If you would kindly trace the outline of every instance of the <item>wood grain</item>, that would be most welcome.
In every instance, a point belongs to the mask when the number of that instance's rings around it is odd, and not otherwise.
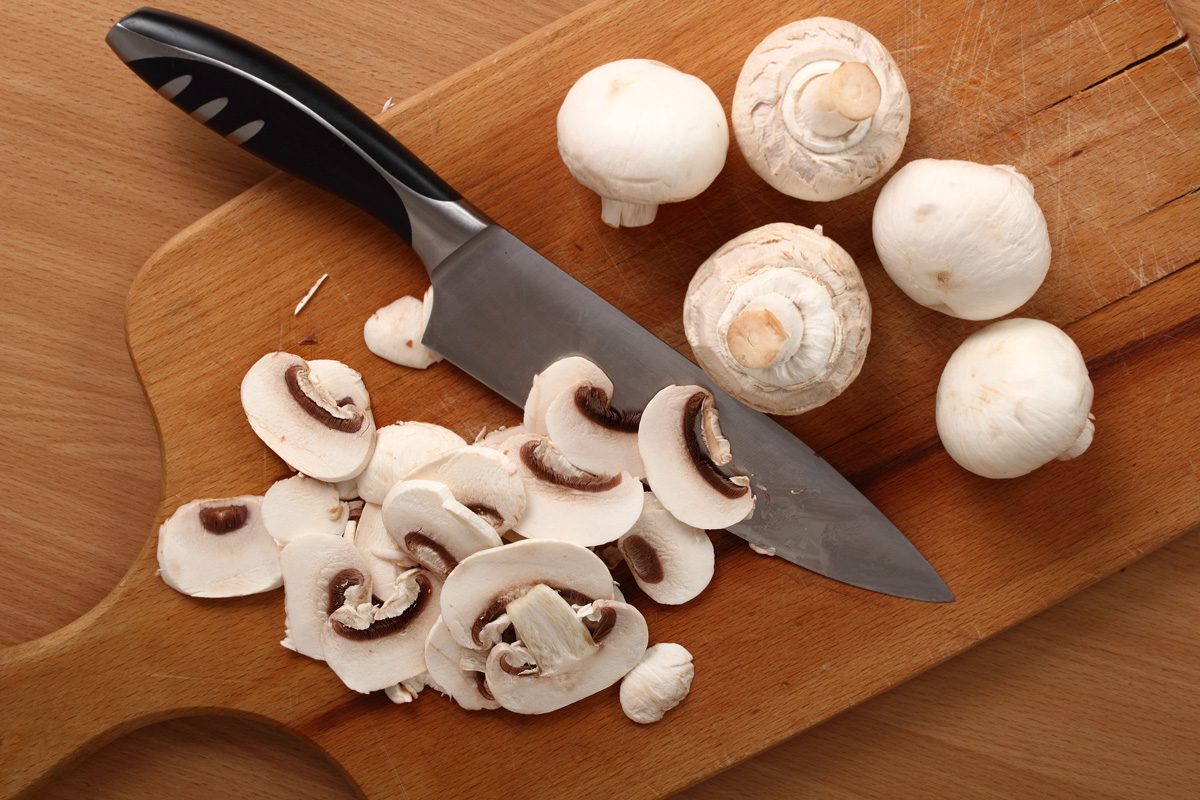
[[[1143,223],[1149,227],[1131,232],[1126,231],[1122,235],[1123,242],[1154,241],[1149,237],[1156,235],[1170,234],[1178,230],[1178,223],[1173,223],[1171,219],[1178,219],[1170,215],[1180,213],[1187,210],[1187,206],[1168,202],[1161,206],[1155,204],[1160,200],[1167,199],[1163,193],[1171,186],[1169,181],[1145,187],[1143,192],[1135,193],[1134,200],[1145,204],[1145,210],[1153,209],[1146,215],[1153,218],[1153,223]],[[1115,341],[1125,344],[1136,344],[1138,340],[1137,326],[1121,326],[1119,317],[1110,316],[1102,325],[1098,323],[1096,337],[1091,348],[1085,345],[1085,349],[1090,355],[1103,359],[1110,351],[1106,349],[1108,343]],[[1071,170],[1062,170],[1053,177],[1060,178],[1053,186],[1067,189],[1068,203],[1066,219],[1058,219],[1056,230],[1062,232],[1068,221],[1074,222],[1073,214],[1085,214],[1091,211],[1095,208],[1077,207],[1070,207],[1070,201],[1074,199],[1080,185],[1086,186],[1090,185],[1096,175],[1101,174],[1093,164],[1091,173],[1085,170],[1080,174],[1073,172],[1076,166],[1072,165]],[[1118,26],[1108,27],[1109,23],[1107,19],[1097,32],[1097,41],[1111,51],[1115,46],[1118,52],[1117,61],[1126,57],[1138,58],[1139,48],[1135,45],[1146,44],[1134,36],[1133,26]],[[1158,102],[1160,93],[1169,81],[1164,70],[1157,73],[1145,73],[1140,71],[1135,74],[1126,73],[1129,84],[1122,88],[1127,93],[1131,91],[1145,91],[1147,84],[1143,80],[1150,80],[1150,97],[1155,98],[1155,104],[1150,105],[1150,110],[1132,121],[1142,125],[1153,120],[1150,111],[1154,110]],[[1046,124],[1051,127],[1034,129],[1023,133],[1027,140],[1039,143],[1053,135],[1055,129],[1060,137],[1064,128],[1068,136],[1074,134],[1074,126],[1078,124],[1079,116],[1071,115],[1083,115],[1086,120],[1088,112],[1083,106],[1076,106],[1070,109],[1071,113],[1055,118],[1048,118]],[[1123,284],[1124,276],[1119,275],[1114,277],[1106,271],[1104,275],[1113,280],[1098,287],[1088,287],[1095,290],[1095,300],[1100,300],[1105,298],[1122,297],[1133,289]],[[1175,298],[1175,302],[1179,302],[1180,296],[1177,291],[1164,294],[1153,295],[1153,297],[1167,297],[1168,300],[1155,300],[1151,311],[1143,310],[1139,312],[1135,306],[1132,312],[1127,309],[1121,313],[1155,314],[1154,319],[1159,320],[1166,319],[1170,316],[1161,310],[1158,303],[1163,303],[1169,306],[1171,302],[1170,298]],[[1169,267],[1180,265],[1170,259],[1175,257],[1173,248],[1177,240],[1170,238],[1162,238],[1161,243],[1161,248],[1152,250],[1156,258],[1162,257],[1160,263],[1165,262]],[[1173,130],[1173,125],[1177,129],[1181,122],[1186,124],[1188,120],[1186,116],[1186,109],[1173,108],[1163,115],[1162,124],[1167,131]],[[626,259],[635,259],[648,258],[666,254],[670,252],[670,248],[666,248],[660,251],[655,251],[651,248],[645,248],[640,252],[631,252],[626,255]],[[1081,25],[1090,23],[1074,21],[1063,29],[1067,33],[1059,33],[1063,41],[1072,42],[1075,34],[1070,31],[1088,31]],[[995,20],[981,15],[977,19],[967,14],[967,24],[978,24],[982,31],[987,25],[994,25]],[[971,92],[976,90],[964,83],[957,88],[950,86],[952,90],[962,92],[962,100],[969,101]],[[1106,145],[1105,137],[1097,135],[1097,130],[1090,131],[1093,137],[1085,142],[1095,145]],[[1152,277],[1156,274],[1152,272],[1148,276],[1144,274],[1139,277],[1135,268],[1142,265],[1135,262],[1130,277],[1140,284],[1146,277]],[[1105,218],[1101,221],[1118,227],[1125,220],[1118,215],[1110,218]],[[1166,158],[1154,163],[1156,171],[1160,169],[1170,170],[1170,164]],[[869,469],[878,469],[880,465],[867,463],[864,467],[864,474],[867,478],[871,477]],[[1116,339],[1107,338],[1107,334],[1101,335],[1110,328],[1117,330]],[[472,190],[472,194],[478,198],[484,195],[488,189],[484,188]],[[970,119],[963,122],[963,132],[964,137],[969,133]],[[1074,237],[1067,237],[1065,247],[1070,248],[1075,245]],[[1178,62],[1172,61],[1167,64],[1173,72],[1180,66]],[[1179,248],[1179,252],[1186,253],[1187,243],[1185,239]],[[1094,555],[1102,559],[1108,557],[1109,553],[1099,552]],[[1101,95],[1100,100],[1113,100],[1113,95]],[[964,55],[962,64],[968,63],[973,56]],[[1033,158],[1033,163],[1040,163],[1036,160],[1043,157],[1043,154],[1036,154]],[[752,203],[759,202],[758,198],[751,196],[746,201]],[[1179,335],[1168,329],[1164,331],[1168,336]],[[975,124],[983,128],[984,123],[976,118]],[[1104,126],[1096,126],[1107,130],[1113,128],[1112,124]],[[1070,299],[1070,293],[1066,292],[1062,295],[1062,299]],[[1085,230],[1078,238],[1082,240],[1087,238]],[[530,239],[535,238],[527,231],[522,231]],[[1075,183],[1071,181],[1076,178],[1082,178],[1081,183]],[[1152,33],[1155,29],[1155,24],[1147,26]],[[1159,131],[1158,138],[1165,137],[1166,133]],[[220,157],[229,157],[229,153],[221,152]],[[520,226],[515,222],[511,225],[520,231]],[[952,52],[956,52],[960,45],[956,43]],[[1081,58],[1090,57],[1090,51],[1081,56]],[[900,449],[906,452],[912,451],[906,446]],[[1039,191],[1043,191],[1043,184],[1039,182]],[[1056,123],[1060,126],[1058,130],[1051,126]],[[1075,229],[1073,225],[1067,233],[1072,233]],[[180,129],[186,127],[181,120]],[[641,252],[648,252],[650,256],[644,256]],[[1116,92],[1116,88],[1111,86],[1110,91]],[[872,283],[872,291],[875,291],[876,285]],[[221,160],[214,154],[214,161]],[[1146,173],[1145,178],[1150,178],[1149,172]],[[1135,19],[1147,19],[1144,17],[1135,17]],[[870,416],[860,417],[860,421]],[[1065,172],[1066,180],[1061,179]],[[1171,420],[1170,416],[1161,419]],[[1102,362],[1099,366],[1103,368],[1105,366]],[[1117,65],[1117,72],[1122,65]],[[421,152],[428,152],[424,147]],[[1133,317],[1135,323],[1139,318]],[[985,149],[979,152],[988,153]],[[1077,331],[1073,330],[1076,335],[1080,335]],[[674,274],[671,279],[678,278]],[[1122,407],[1120,403],[1114,407]],[[1111,363],[1121,363],[1116,360]],[[1172,374],[1168,377],[1178,377]],[[1161,106],[1157,106],[1161,113]],[[1065,108],[1060,113],[1066,112]],[[1061,243],[1056,242],[1056,247]],[[1176,117],[1181,114],[1185,116]],[[1141,351],[1130,351],[1136,353]],[[1132,43],[1127,42],[1128,38]],[[1098,48],[1093,46],[1093,50]],[[1082,49],[1087,50],[1087,46]],[[1027,164],[1023,167],[1028,168]]]

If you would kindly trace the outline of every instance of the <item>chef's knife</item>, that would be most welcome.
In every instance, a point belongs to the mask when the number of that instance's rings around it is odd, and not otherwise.
[[[111,29],[106,41],[125,63],[150,86],[206,126],[285,171],[324,188],[368,211],[410,243],[427,267],[436,292],[424,343],[513,403],[522,405],[535,374],[560,357],[579,353],[599,364],[617,387],[615,406],[640,409],[662,386],[700,384],[714,392],[723,430],[734,448],[733,472],[749,475],[757,499],[753,518],[732,527],[731,532],[807,569],[855,586],[916,600],[949,601],[954,596],[925,559],[877,508],[809,448],[766,416],[746,408],[714,385],[701,369],[479,212],[371,119],[326,86],[280,58],[227,32],[171,13],[145,8],[126,16]]]

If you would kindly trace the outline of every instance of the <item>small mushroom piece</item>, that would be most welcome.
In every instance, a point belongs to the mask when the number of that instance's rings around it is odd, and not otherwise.
[[[612,599],[613,583],[608,569],[596,555],[584,547],[563,541],[545,540],[525,540],[478,552],[464,559],[446,580],[441,597],[441,614],[453,639],[465,648],[484,649],[486,645],[481,636],[484,629],[504,614],[508,604],[537,584],[545,584],[559,591],[573,604],[583,605],[595,599]]]
[[[613,474],[625,472],[636,478],[643,477],[644,471],[637,445],[637,434],[640,412],[616,409],[611,405],[612,385],[606,376],[597,386],[589,379],[600,369],[581,358],[567,359],[576,363],[582,361],[590,366],[580,370],[578,381],[562,389],[545,410],[545,426],[550,439],[567,460],[581,469],[598,474]]]
[[[340,599],[344,602],[331,610],[322,629],[322,645],[328,664],[348,688],[363,693],[387,689],[426,672],[424,644],[430,630],[438,617],[440,580],[419,568],[400,574],[389,596],[380,606],[369,603],[370,589],[362,592],[360,587],[369,586],[369,579],[361,572],[344,571],[334,578],[334,590],[330,597],[331,608]],[[335,592],[344,586],[342,598]]]
[[[525,487],[517,467],[510,458],[498,449],[475,445],[465,445],[435,457],[409,472],[408,479],[437,481],[447,486],[458,502],[485,519],[499,534],[508,531],[525,512],[527,501]]]
[[[672,385],[658,392],[644,410],[639,431],[639,446],[646,469],[646,478],[657,499],[673,516],[690,526],[706,529],[724,528],[746,519],[753,512],[754,498],[746,476],[727,476],[719,467],[731,460],[729,444],[721,434],[714,399],[709,391],[701,387]]]
[[[337,487],[302,475],[295,475],[276,482],[266,492],[262,501],[263,524],[274,539],[282,545],[302,535],[315,534],[339,535],[344,531],[350,516],[350,507],[340,499]]]
[[[647,493],[640,518],[630,531],[617,540],[616,545],[640,588],[655,602],[666,604],[681,604],[695,599],[711,581],[714,571],[714,549],[706,531],[682,523],[669,513],[652,493]]]
[[[523,408],[523,419],[522,432],[533,434],[547,435],[549,431],[545,421],[550,406],[562,393],[586,382],[612,396],[613,386],[607,375],[591,361],[580,356],[571,356],[553,362],[534,377]]]
[[[724,109],[714,92],[700,79],[656,61],[641,59],[623,59],[596,67],[577,80],[568,93],[557,115],[558,150],[569,171],[581,183],[602,197],[601,219],[612,227],[647,225],[654,220],[659,204],[690,199],[708,188],[724,166],[729,139]]]
[[[1047,225],[1030,181],[1009,165],[992,166],[957,160],[921,159],[907,163],[884,185],[873,210],[872,235],[879,259],[894,283],[916,303],[968,321],[993,319],[1012,312],[1029,300],[1043,283],[1052,259]]]
[[[864,282],[850,254],[820,231],[786,223],[772,223],[742,234],[721,247],[700,267],[690,283],[684,303],[684,325],[687,338],[701,367],[722,388],[753,409],[773,414],[799,414],[826,403],[839,395],[860,373],[870,339],[871,305]]]
[[[736,140],[750,167],[771,186],[789,196],[812,201],[828,201],[844,197],[871,185],[897,162],[904,145],[910,124],[910,100],[906,85],[894,59],[874,36],[851,22],[827,17],[813,17],[788,24],[770,33],[751,53],[740,72],[730,114]]]
[[[418,369],[424,369],[442,360],[441,356],[421,343],[432,310],[433,286],[426,290],[423,299],[405,296],[378,310],[364,323],[364,339],[368,349],[374,354],[398,365]]]
[[[590,606],[596,621],[592,630],[558,593],[543,585],[538,585],[507,605],[518,637],[517,644],[501,643],[492,648],[487,660],[486,683],[496,701],[504,708],[515,713],[536,714],[552,712],[612,686],[630,671],[641,659],[649,642],[646,620],[634,606],[612,600],[596,600]]]
[[[519,424],[512,426],[501,426],[489,431],[485,428],[479,432],[472,444],[497,449],[506,438],[522,433],[527,432],[523,424]]]
[[[313,378],[309,365],[300,357],[289,353],[277,352],[265,355],[250,368],[241,383],[241,401],[251,427],[266,445],[295,470],[318,480],[334,483],[356,476],[367,464],[374,444],[375,430],[373,421],[358,405],[332,396],[321,383]]]
[[[159,574],[167,585],[186,595],[208,598],[236,597],[268,591],[281,586],[282,578],[277,546],[264,525],[262,510],[262,498],[257,496],[241,496],[232,498],[194,500],[181,506],[160,525],[157,549]]]
[[[941,441],[952,458],[965,469],[986,478],[1012,478],[1027,474],[1052,460],[1071,460],[1086,451],[1094,437],[1093,388],[1083,356],[1074,341],[1058,327],[1040,320],[1017,318],[993,323],[970,335],[953,353],[942,373],[936,397],[936,422]]]
[[[627,717],[637,723],[646,724],[660,721],[666,712],[678,706],[690,691],[695,672],[692,655],[686,648],[674,643],[660,643],[647,648],[640,663],[629,672],[622,681],[620,689],[620,700],[622,708]]]
[[[491,695],[485,681],[486,654],[479,650],[464,648],[453,639],[440,616],[430,631],[425,643],[425,657],[427,669],[432,679],[453,701],[466,710],[492,710],[500,707]]]
[[[330,613],[342,604],[349,585],[361,587],[355,591],[366,594],[359,602],[369,602],[371,586],[364,561],[352,542],[340,536],[309,535],[293,539],[279,552],[285,595],[286,632],[282,646],[314,659],[323,661],[322,629]]]
[[[421,465],[447,452],[465,446],[466,442],[456,433],[436,424],[415,421],[394,423],[378,429],[375,448],[368,463],[357,478],[358,495],[367,502],[381,504],[391,488]]]
[[[421,691],[427,688],[432,688],[438,691],[443,691],[439,685],[430,677],[429,673],[425,672],[418,676],[404,680],[393,686],[385,688],[385,695],[395,704],[405,704],[413,702],[418,696]]]
[[[481,550],[502,545],[499,535],[487,521],[456,500],[449,488],[435,481],[413,479],[400,482],[389,492],[382,506],[382,518],[384,525],[400,552],[443,579],[466,557]]]
[[[358,408],[374,423],[374,418],[372,413],[369,394],[360,373],[341,361],[330,359],[316,359],[307,361],[312,379],[321,385],[331,397],[338,398],[339,405],[351,404]]]
[[[373,586],[392,586],[399,574],[417,565],[406,553],[400,550],[384,526],[381,506],[368,502],[363,508],[353,535],[353,541],[367,568]]]
[[[514,530],[528,538],[558,539],[587,547],[612,542],[631,528],[640,514],[643,501],[643,487],[638,480],[626,472],[607,475],[598,475],[581,469],[570,463],[546,437],[524,434],[510,438],[502,444],[502,451],[515,463],[524,485],[527,502],[524,514],[515,523]]]

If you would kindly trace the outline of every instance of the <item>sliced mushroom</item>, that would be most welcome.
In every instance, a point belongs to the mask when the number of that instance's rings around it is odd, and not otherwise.
[[[527,433],[547,435],[546,413],[551,403],[564,391],[584,382],[604,391],[610,397],[613,391],[613,385],[604,372],[588,359],[578,356],[572,356],[553,362],[533,378],[532,385],[524,405],[523,427]]]
[[[403,681],[393,686],[385,688],[385,694],[394,704],[405,704],[413,702],[418,696],[421,691],[427,688],[431,688],[444,693],[442,689],[430,676],[427,671],[420,675]]]
[[[368,502],[363,508],[354,533],[353,540],[367,567],[373,586],[392,586],[399,574],[412,567],[418,565],[405,552],[401,551],[388,533],[384,525],[381,506]]]
[[[584,470],[599,474],[614,474],[624,471],[637,479],[645,475],[637,444],[637,432],[641,412],[616,409],[610,403],[611,392],[585,379],[561,392],[546,409],[545,422],[550,440],[571,463]]]
[[[445,577],[466,557],[481,550],[501,546],[502,542],[495,530],[486,520],[459,502],[444,484],[434,481],[413,479],[400,482],[389,492],[382,506],[383,524],[398,549],[411,559],[441,578]]]
[[[695,673],[692,655],[686,648],[674,643],[662,643],[651,646],[647,649],[640,663],[625,676],[620,686],[620,700],[623,711],[631,720],[643,724],[660,721],[665,713],[679,705],[689,692]]]
[[[572,603],[582,605],[597,599],[612,599],[613,585],[609,571],[596,555],[584,547],[563,541],[543,540],[526,540],[476,553],[464,559],[448,577],[442,592],[441,612],[451,637],[465,648],[482,649],[486,646],[481,632],[504,614],[508,604],[537,584],[545,584],[557,590]]]
[[[360,410],[374,423],[374,418],[370,403],[370,397],[360,373],[341,361],[330,359],[317,359],[307,361],[313,381],[319,383],[331,397],[337,398],[340,405],[352,404]]]
[[[235,498],[194,500],[179,507],[160,527],[157,550],[159,574],[167,584],[181,593],[197,597],[215,598],[241,596],[272,590],[281,585],[282,579],[277,546],[265,527],[261,510],[262,498],[257,496],[240,496]]]
[[[262,503],[263,522],[271,536],[281,545],[303,535],[314,534],[341,535],[351,514],[349,505],[341,501],[337,487],[299,474],[276,482],[265,493]]]
[[[488,521],[499,534],[508,531],[525,512],[527,502],[525,486],[514,462],[498,449],[474,445],[468,445],[444,453],[421,465],[410,472],[407,478],[436,481],[446,485],[457,500],[476,514]]]
[[[357,478],[358,495],[369,503],[382,504],[389,490],[419,466],[449,451],[465,446],[466,442],[457,434],[439,425],[423,422],[412,421],[395,423],[378,429],[375,448],[368,463]]]
[[[647,493],[641,515],[631,530],[619,539],[616,544],[639,587],[654,601],[665,604],[681,604],[695,599],[711,581],[714,571],[714,548],[706,532],[681,522],[668,512],[653,493]]]
[[[524,434],[507,439],[500,449],[516,463],[525,487],[527,502],[525,512],[513,528],[525,537],[557,539],[585,546],[596,546],[615,540],[631,528],[641,511],[643,490],[641,483],[627,472],[608,475],[598,475],[578,468],[569,462],[545,436]]]
[[[724,528],[746,519],[753,511],[754,501],[747,476],[727,476],[719,467],[731,460],[729,445],[720,432],[713,394],[701,387],[672,385],[657,393],[644,410],[639,431],[639,446],[646,469],[646,478],[661,504],[680,521],[697,528],[712,529]]]
[[[501,426],[490,431],[485,428],[480,431],[473,443],[475,445],[489,447],[496,449],[508,438],[512,436],[527,432],[523,424],[519,424],[512,426]]]
[[[409,296],[402,297],[375,312],[364,324],[363,332],[366,345],[371,352],[380,357],[399,365],[417,369],[424,369],[442,360],[442,356],[425,346],[422,340],[432,309],[433,286],[426,290],[422,300]]]
[[[504,708],[515,713],[530,714],[549,713],[609,687],[617,682],[639,663],[649,642],[646,620],[634,606],[611,600],[596,600],[590,607],[597,621],[591,631],[585,622],[558,593],[543,585],[539,585],[507,605],[519,642],[497,644],[489,654],[486,672],[487,685],[496,701]]]
[[[424,570],[413,569],[399,575],[389,597],[379,606],[362,600],[364,593],[369,601],[369,577],[360,571],[346,570],[334,577],[330,597],[331,610],[321,631],[323,648],[327,662],[348,688],[364,693],[386,689],[425,673],[424,643],[439,613],[440,580]]]
[[[368,594],[361,602],[370,602],[370,587],[366,565],[352,542],[340,536],[309,535],[297,538],[288,543],[279,554],[285,592],[286,634],[281,644],[288,649],[317,660],[324,660],[321,632],[331,611],[342,605],[347,587],[352,584]],[[338,600],[331,609],[331,598]]]
[[[440,616],[426,639],[425,654],[427,670],[437,685],[461,707],[468,710],[489,710],[499,708],[487,687],[485,678],[486,654],[479,650],[464,648],[453,639]]]
[[[263,357],[251,367],[241,383],[241,401],[251,427],[263,442],[295,470],[318,480],[334,483],[356,476],[366,466],[374,444],[375,432],[374,423],[364,410],[346,398],[335,398],[312,374],[309,366],[300,356],[276,351]]]

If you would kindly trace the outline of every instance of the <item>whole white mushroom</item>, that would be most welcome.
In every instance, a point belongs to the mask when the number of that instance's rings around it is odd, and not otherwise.
[[[709,186],[724,166],[729,138],[724,109],[713,91],[700,79],[650,59],[623,59],[596,67],[577,80],[568,93],[557,116],[558,149],[568,169],[578,181],[602,197],[602,220],[613,227],[646,225],[654,221],[658,204],[692,199]]]
[[[941,376],[936,398],[936,422],[940,438],[950,456],[965,469],[987,478],[1012,478],[1026,474],[1052,460],[1069,460],[1084,453],[1094,436],[1093,389],[1082,354],[1069,335],[1048,322],[1018,318],[994,323],[972,334],[954,351]]]
[[[1027,302],[1043,283],[1051,261],[1051,248],[1045,218],[1033,195],[1032,183],[1009,165],[992,166],[957,160],[920,159],[907,164],[886,183],[874,207],[872,231],[878,257],[891,278],[913,301],[955,317],[972,320],[992,319],[1008,314]]]

